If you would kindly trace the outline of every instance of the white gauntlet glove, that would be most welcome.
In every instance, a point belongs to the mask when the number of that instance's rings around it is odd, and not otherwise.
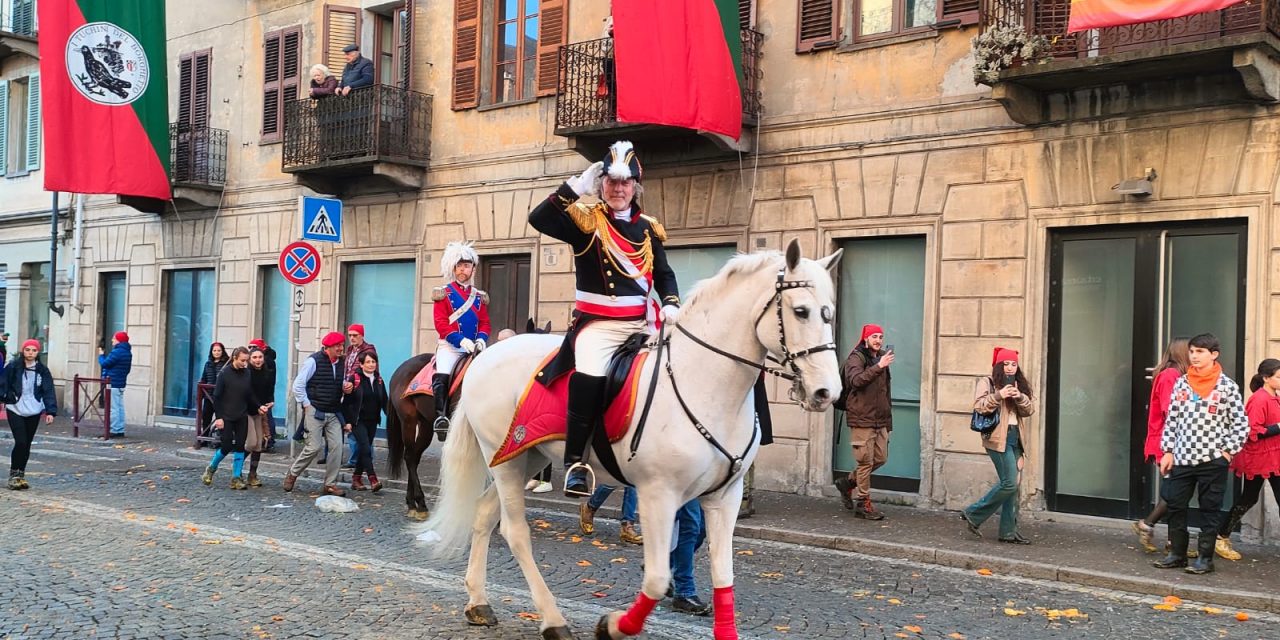
[[[476,348],[476,343],[470,339],[465,338],[461,340],[460,345],[461,349],[468,353],[474,352]]]
[[[475,349],[478,351],[483,351],[487,347],[486,340],[480,339],[475,341]]]
[[[680,311],[680,307],[673,305],[666,305],[661,308],[660,317],[664,324],[669,324],[673,325],[679,322]]]
[[[604,162],[596,162],[591,165],[578,176],[567,180],[566,184],[580,197],[593,193],[595,180],[603,173]]]

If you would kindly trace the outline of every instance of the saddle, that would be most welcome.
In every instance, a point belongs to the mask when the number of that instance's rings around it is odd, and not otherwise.
[[[496,466],[517,457],[528,449],[545,441],[565,438],[567,416],[569,375],[560,376],[548,386],[537,383],[537,373],[558,356],[559,349],[548,354],[527,383],[504,441],[494,454],[489,466]],[[650,337],[647,333],[638,333],[631,336],[612,356],[606,370],[606,379],[601,424],[597,424],[593,444],[599,458],[601,448],[606,449],[625,435],[632,421],[639,394],[639,380],[649,353],[642,350]]]
[[[432,379],[436,372],[434,356],[414,377],[401,395],[402,399],[417,395],[433,396]],[[449,394],[451,398],[455,397],[459,390],[471,363],[476,353],[466,355],[458,361],[451,375]]]

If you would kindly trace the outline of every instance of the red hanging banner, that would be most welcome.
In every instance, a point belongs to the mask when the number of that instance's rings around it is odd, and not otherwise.
[[[1068,33],[1097,28],[1127,25],[1169,19],[1218,10],[1242,2],[1242,0],[1072,0],[1068,29]]]

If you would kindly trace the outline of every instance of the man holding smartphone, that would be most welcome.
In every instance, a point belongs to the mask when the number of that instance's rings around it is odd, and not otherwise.
[[[847,427],[851,430],[851,440],[856,466],[848,476],[837,479],[835,483],[846,509],[854,510],[856,517],[872,520],[882,520],[885,516],[872,505],[870,494],[872,473],[886,463],[889,437],[892,427],[889,368],[895,357],[892,345],[885,346],[884,329],[874,324],[863,325],[859,343],[851,352],[843,366],[843,381],[848,393],[844,407]]]

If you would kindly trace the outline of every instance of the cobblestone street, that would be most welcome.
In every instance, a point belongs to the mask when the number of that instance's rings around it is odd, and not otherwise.
[[[522,576],[498,535],[491,555],[490,594],[502,624],[494,629],[468,627],[462,617],[464,562],[430,562],[406,532],[398,492],[354,494],[362,510],[353,514],[323,514],[313,506],[317,483],[303,481],[292,495],[279,491],[279,476],[266,476],[268,487],[242,492],[228,490],[229,462],[210,488],[199,483],[200,465],[144,444],[93,446],[38,441],[30,471],[31,491],[0,493],[2,590],[13,596],[0,605],[0,638],[538,638],[537,624]],[[952,569],[775,543],[738,540],[736,561],[740,628],[744,638],[950,637],[983,638],[1144,637],[1163,625],[1172,638],[1263,638],[1277,621],[1274,615],[1249,611],[1250,621],[1236,621],[1233,609],[1209,613],[1189,603],[1172,612],[1154,610],[1160,599]],[[576,520],[558,513],[534,510],[535,554],[579,638],[586,637],[601,613],[628,605],[640,583],[640,549],[616,544],[616,524],[602,521],[595,539],[577,537]],[[710,619],[690,618],[660,607],[646,630],[649,638],[710,638]],[[704,596],[708,593],[706,559],[700,556],[698,577]]]

